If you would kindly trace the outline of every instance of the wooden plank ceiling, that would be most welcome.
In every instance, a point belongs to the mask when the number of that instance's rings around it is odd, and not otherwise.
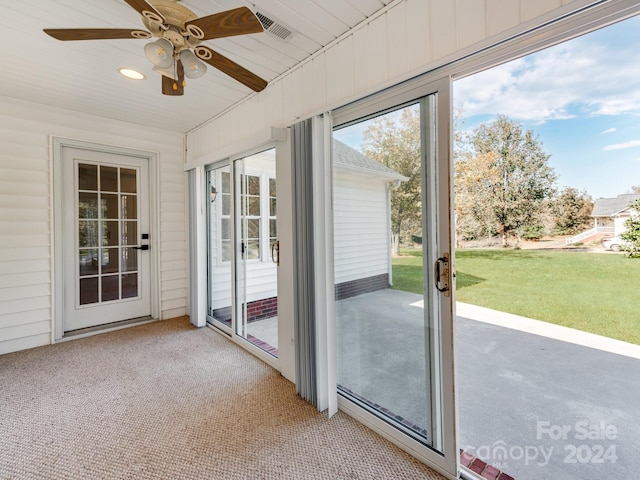
[[[43,28],[118,28],[145,29],[137,12],[122,0],[0,0],[0,24],[3,34],[3,73],[0,77],[0,95],[153,127],[186,133],[254,92],[210,66],[205,76],[187,82],[184,96],[166,96],[161,94],[161,76],[153,70],[143,51],[144,45],[150,41],[139,39],[75,41],[60,42],[43,33]],[[286,41],[269,32],[205,41],[205,45],[226,56],[267,81],[273,80],[382,8],[393,0],[257,0],[253,3],[240,0],[186,0],[179,2],[200,17],[243,6],[265,15],[293,33]],[[120,67],[131,67],[143,73],[147,79],[140,81],[128,80],[117,73]]]

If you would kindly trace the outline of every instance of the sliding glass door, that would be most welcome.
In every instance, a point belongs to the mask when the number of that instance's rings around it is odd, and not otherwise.
[[[235,334],[247,340],[273,356],[278,357],[277,276],[276,193],[275,160],[275,148],[270,150],[239,159],[234,162],[236,202],[234,219],[237,242],[235,255],[236,267],[235,285],[236,289],[236,313]]]
[[[275,148],[210,167],[207,171],[208,217],[208,321],[230,335],[246,340],[273,357],[278,357],[278,299],[277,295],[278,245],[276,228],[277,210],[275,163]]]
[[[398,103],[399,98],[391,98],[336,113],[333,149],[333,173],[334,243],[338,370],[338,385],[342,407],[360,417],[397,443],[448,473],[457,474],[453,366],[453,269],[451,258],[449,147],[449,82],[445,81],[415,100]]]

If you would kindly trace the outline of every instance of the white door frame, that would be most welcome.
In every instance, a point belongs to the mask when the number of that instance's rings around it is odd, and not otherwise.
[[[150,208],[149,225],[150,265],[151,315],[152,319],[158,319],[160,315],[159,262],[159,187],[158,183],[159,157],[158,153],[117,146],[101,144],[59,137],[50,136],[50,166],[52,191],[51,195],[53,232],[51,237],[52,253],[52,279],[53,287],[52,310],[52,344],[64,337],[64,278],[63,255],[64,230],[63,225],[63,182],[62,153],[64,148],[82,149],[92,151],[141,158],[149,161],[149,202]]]

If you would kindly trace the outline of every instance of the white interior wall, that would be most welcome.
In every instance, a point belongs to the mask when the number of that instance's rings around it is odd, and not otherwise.
[[[161,318],[170,318],[187,314],[187,272],[186,179],[183,169],[183,134],[158,130],[26,102],[0,97],[0,354],[52,343],[53,293],[53,219],[50,146],[50,135],[106,145],[112,145],[159,153],[159,182],[160,199],[159,218],[160,240],[160,306]]]

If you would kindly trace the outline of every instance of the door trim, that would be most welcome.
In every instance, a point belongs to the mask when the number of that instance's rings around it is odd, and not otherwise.
[[[158,319],[160,315],[159,262],[159,187],[158,183],[159,153],[111,145],[101,144],[54,136],[50,136],[50,166],[51,184],[50,203],[53,207],[51,212],[53,229],[51,234],[52,256],[51,270],[52,286],[52,334],[51,343],[62,341],[64,334],[64,283],[63,252],[64,232],[62,219],[63,203],[63,196],[62,153],[64,148],[71,148],[140,158],[149,161],[149,197],[150,215],[149,219],[150,247],[150,291],[151,315],[152,319]]]

